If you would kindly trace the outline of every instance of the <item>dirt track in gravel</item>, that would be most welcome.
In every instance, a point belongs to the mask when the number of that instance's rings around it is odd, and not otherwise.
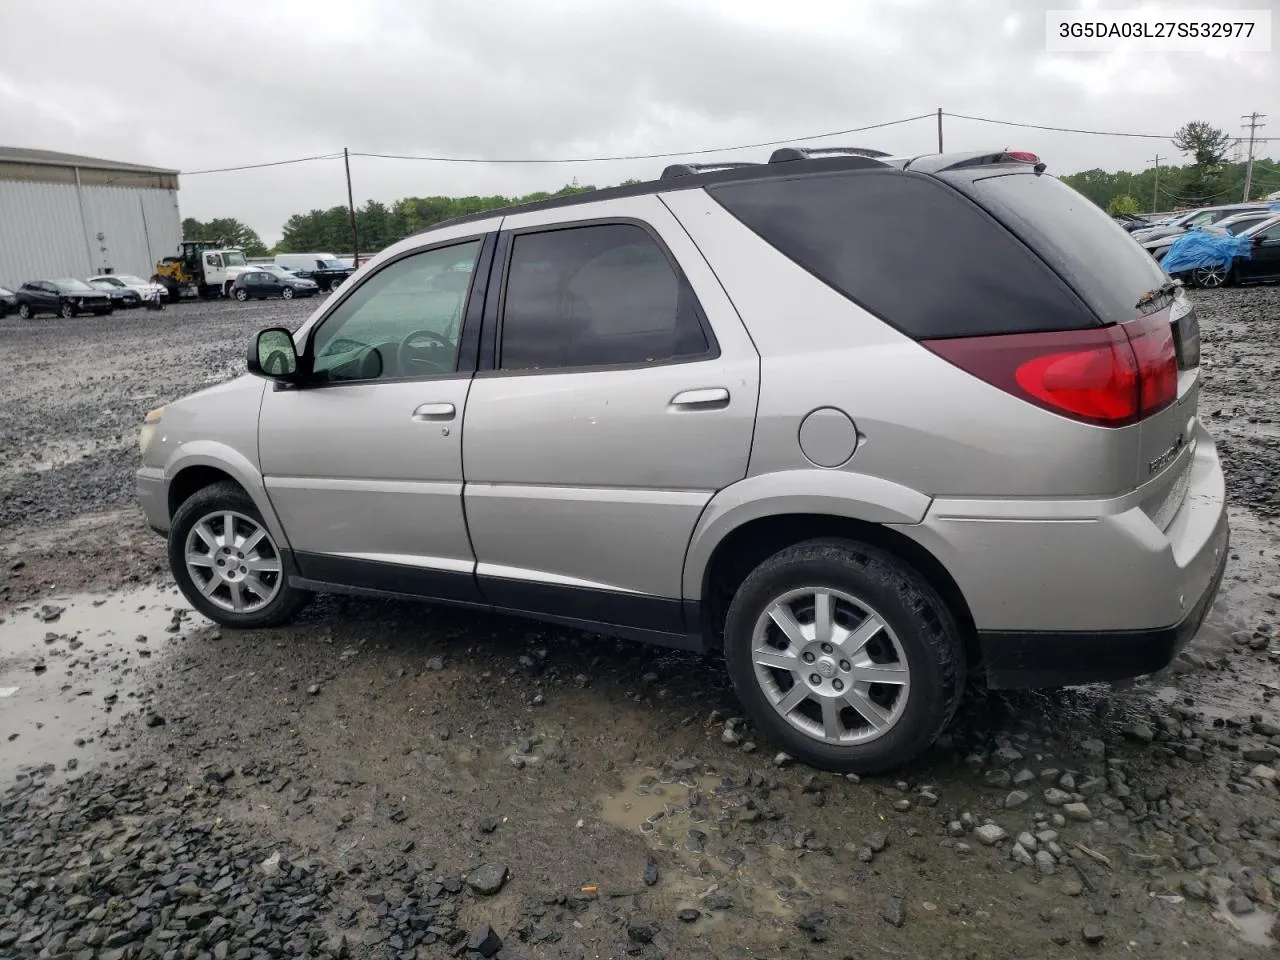
[[[774,761],[774,752],[747,728],[725,725],[737,710],[719,663],[516,620],[405,603],[322,597],[290,628],[251,634],[210,628],[168,584],[160,540],[144,528],[132,498],[137,425],[149,407],[239,372],[251,332],[276,322],[295,327],[316,304],[198,304],[85,321],[0,321],[0,353],[10,374],[0,394],[0,694],[0,770],[18,789],[0,797],[0,847],[24,852],[0,864],[0,955],[91,951],[124,959],[188,942],[223,955],[337,955],[444,957],[489,923],[508,957],[904,957],[1266,956],[1280,885],[1280,806],[1273,773],[1280,750],[1280,598],[1280,289],[1198,293],[1205,353],[1202,414],[1222,447],[1232,503],[1233,551],[1223,591],[1202,633],[1172,671],[1121,691],[1093,688],[1012,696],[971,692],[951,733],[924,760],[893,776],[856,782]],[[507,868],[497,893],[477,892],[463,881],[487,863]],[[37,877],[84,887],[85,904],[28,890]],[[86,859],[86,849],[128,853],[117,875]],[[258,865],[276,851],[286,864],[276,875]],[[985,846],[986,818],[1009,836]],[[201,907],[218,907],[229,923],[214,927]],[[1086,820],[1067,819],[1070,801],[1087,804]],[[45,603],[66,608],[47,622],[38,617]]]

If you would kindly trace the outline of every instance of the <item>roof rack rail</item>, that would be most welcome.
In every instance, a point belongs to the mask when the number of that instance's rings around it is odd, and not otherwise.
[[[777,163],[812,158],[810,157],[848,155],[865,157],[875,159],[892,156],[888,152],[869,148],[853,147],[782,147],[775,150],[770,156],[769,163]]]
[[[664,180],[712,171],[755,167],[761,165],[756,162],[714,162],[712,163],[696,163],[674,164],[668,165],[662,172],[660,179]]]

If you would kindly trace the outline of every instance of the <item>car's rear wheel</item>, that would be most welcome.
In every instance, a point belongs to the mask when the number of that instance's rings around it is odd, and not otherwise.
[[[235,290],[235,298],[239,301],[243,302],[248,299],[248,295],[246,289],[240,288]]]
[[[739,587],[730,605],[725,626],[725,657],[736,692],[754,723],[787,753],[817,767],[843,772],[873,773],[905,763],[928,747],[951,721],[963,690],[964,645],[954,617],[928,581],[896,557],[871,545],[839,540],[812,540],[782,550],[760,564]]]
[[[76,314],[75,308],[70,302],[61,304],[59,314],[62,318],[67,319],[73,318]]]
[[[1228,282],[1229,268],[1221,265],[1216,266],[1196,268],[1192,274],[1193,281],[1197,286],[1211,289],[1223,286]]]
[[[294,296],[294,290],[290,287],[285,287],[282,291],[281,295],[283,299],[287,300],[291,300]]]
[[[30,307],[27,303],[21,303],[18,310],[20,318],[26,320],[32,318],[33,313]]]
[[[310,594],[289,586],[282,555],[251,498],[236,484],[224,482],[205,487],[182,504],[175,514],[168,538],[168,554],[172,573],[185,596],[202,614],[225,626],[247,629],[283,625],[310,599]]]

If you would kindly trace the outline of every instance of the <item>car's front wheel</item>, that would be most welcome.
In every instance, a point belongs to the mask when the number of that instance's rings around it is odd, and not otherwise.
[[[62,318],[67,319],[73,318],[76,314],[75,308],[71,303],[67,302],[61,305],[59,312],[59,314]]]
[[[20,318],[27,320],[32,318],[34,314],[30,306],[26,303],[21,303],[18,311]]]
[[[737,694],[754,723],[787,753],[814,766],[841,772],[875,773],[905,763],[929,747],[950,722],[962,693],[965,668],[964,644],[955,619],[935,590],[912,568],[883,549],[852,541],[815,539],[786,548],[761,563],[739,587],[729,607],[725,628],[725,658]]]
[[[294,296],[294,290],[290,287],[285,287],[282,291],[281,295],[283,299],[287,300],[291,300]]]
[[[1193,282],[1199,287],[1212,289],[1226,285],[1229,279],[1230,268],[1220,265],[1215,266],[1196,268],[1192,274]]]
[[[287,622],[310,599],[310,594],[289,586],[282,555],[251,498],[235,483],[225,482],[205,487],[182,504],[175,514],[168,538],[168,553],[171,571],[184,595],[200,613],[225,626],[246,629],[276,626]]]

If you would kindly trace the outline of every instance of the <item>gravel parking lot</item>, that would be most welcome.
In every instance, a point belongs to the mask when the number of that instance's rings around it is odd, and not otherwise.
[[[0,322],[0,746],[0,956],[86,958],[427,957],[909,958],[1250,957],[1276,950],[1280,863],[1280,624],[1280,288],[1196,292],[1204,339],[1202,414],[1223,449],[1232,506],[1233,550],[1222,593],[1199,637],[1168,673],[1126,686],[1010,695],[971,690],[952,730],[925,759],[891,777],[857,780],[814,771],[780,758],[740,719],[720,663],[517,620],[407,603],[322,597],[294,627],[250,634],[216,629],[191,611],[169,581],[160,539],[144,527],[133,494],[137,428],[148,408],[240,372],[251,333],[267,325],[298,326],[317,302],[195,303],[93,319]]]

